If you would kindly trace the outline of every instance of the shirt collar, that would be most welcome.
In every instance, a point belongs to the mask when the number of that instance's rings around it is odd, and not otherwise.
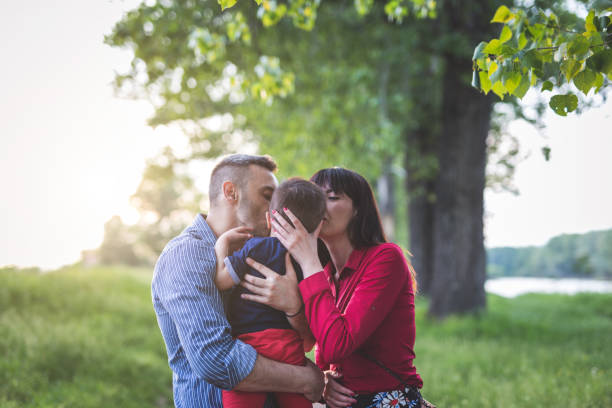
[[[342,274],[344,270],[349,269],[353,271],[357,270],[360,264],[368,249],[367,247],[363,248],[353,249],[347,261],[341,274]],[[333,262],[332,264],[331,259],[324,268],[324,270],[330,279],[333,274],[334,270]]]
[[[361,262],[367,251],[367,248],[362,248],[358,249],[354,249],[349,257],[344,269],[348,268],[352,270],[356,270],[359,266]]]
[[[206,221],[206,214],[197,214],[192,224],[193,228],[202,235],[203,240],[210,242],[215,243],[217,239],[216,235],[214,233]]]

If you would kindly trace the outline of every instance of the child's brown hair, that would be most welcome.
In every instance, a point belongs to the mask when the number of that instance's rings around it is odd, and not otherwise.
[[[300,221],[308,232],[313,232],[322,220],[326,210],[326,196],[320,187],[312,182],[297,177],[291,178],[281,183],[275,190],[270,203],[270,211],[276,210],[280,214],[290,223],[293,225],[282,209],[287,207]]]

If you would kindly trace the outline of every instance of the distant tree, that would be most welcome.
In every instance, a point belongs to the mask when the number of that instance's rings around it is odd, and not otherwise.
[[[605,231],[595,231],[584,234],[565,234],[551,238],[546,245],[539,247],[527,247],[513,248],[509,247],[488,249],[488,259],[487,272],[490,277],[507,276],[518,276],[565,277],[612,278],[612,230]]]
[[[593,277],[595,272],[590,260],[590,256],[585,254],[577,257],[574,260],[572,268],[572,272],[577,275],[583,277]]]
[[[192,177],[188,174],[184,163],[178,159],[170,148],[166,148],[160,155],[148,161],[141,180],[136,192],[131,196],[131,202],[139,212],[140,216],[138,223],[133,227],[136,235],[136,251],[151,264],[155,261],[169,240],[180,233],[192,220],[195,215],[201,210],[204,195],[196,189]]]
[[[88,257],[95,255],[100,263],[109,264],[115,263],[136,264],[153,264],[169,240],[180,233],[192,220],[195,215],[202,209],[203,195],[195,187],[193,180],[186,170],[184,162],[175,156],[171,148],[166,148],[161,154],[148,161],[138,188],[131,198],[131,202],[139,212],[139,221],[134,225],[125,225],[119,216],[114,216],[106,223],[103,243],[95,253],[86,252]]]
[[[143,262],[136,254],[134,247],[136,243],[136,237],[133,230],[127,225],[125,225],[119,216],[113,216],[110,220],[105,223],[104,232],[104,238],[102,243],[96,252],[97,254],[97,261],[103,264],[118,264],[137,265]]]

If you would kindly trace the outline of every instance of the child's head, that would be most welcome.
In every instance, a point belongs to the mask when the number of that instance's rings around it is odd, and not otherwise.
[[[287,207],[301,222],[308,232],[313,232],[322,220],[326,210],[326,196],[320,187],[309,181],[299,178],[290,178],[279,185],[275,190],[270,203],[270,211],[276,210],[281,215],[290,223],[291,222],[282,209]]]

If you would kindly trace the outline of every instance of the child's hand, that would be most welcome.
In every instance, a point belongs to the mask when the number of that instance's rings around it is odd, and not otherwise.
[[[231,229],[220,235],[215,245],[216,248],[222,248],[226,251],[228,251],[230,247],[241,247],[244,243],[248,239],[252,238],[251,229],[244,226],[240,226],[235,228]]]

